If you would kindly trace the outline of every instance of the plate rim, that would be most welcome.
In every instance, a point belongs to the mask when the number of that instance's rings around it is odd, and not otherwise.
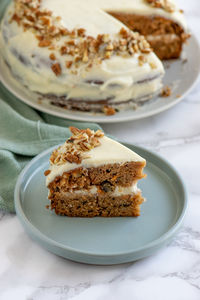
[[[174,167],[164,158],[160,155],[148,149],[130,143],[126,143],[122,142],[126,146],[130,146],[148,153],[152,157],[162,161],[173,173],[176,177],[181,188],[183,195],[183,205],[180,213],[176,221],[169,230],[162,235],[158,238],[151,242],[144,245],[144,246],[136,248],[133,250],[114,253],[100,254],[92,252],[86,251],[81,251],[65,245],[55,240],[48,237],[32,224],[27,217],[23,209],[21,204],[20,193],[22,180],[26,173],[29,169],[35,162],[43,157],[51,151],[58,146],[54,146],[42,152],[31,160],[25,167],[21,172],[17,180],[14,193],[14,201],[15,205],[16,213],[26,232],[43,247],[50,246],[59,248],[72,254],[76,254],[80,255],[106,259],[111,257],[116,259],[122,257],[131,255],[135,255],[143,251],[155,251],[157,247],[160,247],[171,239],[177,231],[181,225],[185,217],[188,205],[188,196],[185,184],[180,175]],[[67,258],[75,261],[84,262],[82,260]],[[45,246],[40,244],[38,241],[39,240],[45,243]],[[57,255],[59,255],[54,251],[47,249]],[[128,259],[127,262],[129,262],[134,260]],[[146,254],[141,257],[147,256]],[[92,261],[91,264],[95,264]]]
[[[136,115],[117,117],[117,115],[111,116],[107,116],[102,119],[98,114],[89,116],[73,115],[73,111],[67,110],[67,116],[64,112],[55,111],[49,108],[33,102],[29,100],[25,99],[25,96],[21,97],[19,93],[11,86],[7,83],[2,74],[0,74],[0,81],[8,91],[16,97],[21,101],[31,107],[44,113],[48,113],[49,115],[71,120],[86,122],[97,122],[102,124],[115,123],[119,123],[138,120],[150,117],[156,115],[165,111],[171,108],[177,104],[185,98],[191,91],[197,83],[199,77],[200,71],[200,60],[199,64],[196,77],[188,89],[179,97],[174,96],[171,102],[163,106],[154,109],[150,111],[143,111],[140,115]],[[197,46],[197,50],[200,55],[200,45],[198,40],[195,35],[196,34],[191,34],[191,37],[188,43],[192,40],[195,44]],[[0,58],[2,64],[2,61],[4,65],[3,58]]]

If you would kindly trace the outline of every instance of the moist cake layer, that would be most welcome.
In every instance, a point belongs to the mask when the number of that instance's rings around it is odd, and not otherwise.
[[[131,217],[140,215],[140,206],[144,200],[139,193],[135,195],[112,196],[108,195],[104,196],[105,195],[73,195],[69,196],[61,193],[57,197],[55,194],[51,201],[50,208],[55,211],[56,214],[69,216],[74,217],[93,217],[97,216],[106,217],[114,217],[127,216]]]

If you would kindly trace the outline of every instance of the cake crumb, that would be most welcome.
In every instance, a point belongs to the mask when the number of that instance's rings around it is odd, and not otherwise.
[[[186,64],[188,61],[188,59],[186,58],[182,60],[182,64]]]
[[[170,87],[169,86],[165,86],[162,90],[161,95],[161,97],[167,97],[171,96],[172,92]]]
[[[42,98],[40,96],[37,100],[38,105],[39,104],[42,104]]]

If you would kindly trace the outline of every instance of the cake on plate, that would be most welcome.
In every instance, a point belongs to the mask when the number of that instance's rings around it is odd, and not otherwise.
[[[164,72],[163,65],[156,55],[161,59],[178,58],[182,50],[183,43],[188,39],[187,27],[183,13],[171,0],[123,0],[118,1],[112,0],[72,0],[13,0],[9,6],[2,20],[0,39],[0,47],[3,58],[14,77],[30,90],[47,99],[54,105],[68,109],[92,112],[103,112],[109,116],[119,110],[133,108],[159,94],[162,86],[162,79]]]
[[[41,97],[48,98],[52,104],[69,109],[93,112],[104,112],[109,116],[122,109],[134,108],[137,104],[151,99],[160,92],[162,85],[162,79],[164,72],[162,63],[154,53],[145,38],[137,32],[134,32],[118,20],[97,5],[96,1],[68,0],[16,0],[11,2],[6,11],[1,24],[0,45],[1,53],[13,76],[27,88],[36,93]]]
[[[50,165],[49,169],[45,171],[46,181],[46,185],[49,190],[48,197],[50,201],[50,209],[55,211],[56,214],[74,217],[93,217],[97,216],[101,217],[140,216],[140,206],[144,200],[137,186],[137,181],[145,176],[142,171],[147,161],[128,148],[104,135],[101,130],[93,131],[89,129],[81,130],[70,126],[72,135],[65,143],[53,152],[50,158]]]

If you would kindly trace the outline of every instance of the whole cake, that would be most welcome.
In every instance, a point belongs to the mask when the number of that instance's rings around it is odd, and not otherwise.
[[[98,216],[103,217],[132,216],[140,216],[140,206],[144,200],[139,189],[137,187],[137,181],[144,177],[143,170],[147,161],[134,152],[117,142],[107,137],[99,130],[95,132],[89,129],[83,130],[71,127],[72,136],[61,146],[53,152],[50,158],[50,165],[49,170],[45,171],[46,181],[46,185],[49,190],[50,207],[56,214],[74,217],[93,217]]]
[[[154,52],[162,59],[180,57],[183,43],[188,39],[187,28],[183,13],[171,0],[89,0],[85,1],[81,0],[13,0],[7,10],[1,23],[0,47],[3,58],[14,76],[18,80],[26,87],[44,97],[49,99],[52,104],[69,109],[85,111],[100,112],[110,115],[121,109],[135,108],[137,104],[149,100],[159,93],[162,86],[161,82],[164,72],[163,65]]]
[[[143,36],[129,29],[122,23],[98,6],[96,1],[70,0],[16,0],[11,2],[3,18],[1,26],[0,45],[2,57],[10,69],[13,76],[29,89],[50,100],[52,104],[70,109],[74,109],[84,111],[103,112],[110,115],[121,109],[134,108],[136,104],[150,99],[159,93],[162,86],[161,82],[164,71],[162,63],[153,52],[149,44]]]

